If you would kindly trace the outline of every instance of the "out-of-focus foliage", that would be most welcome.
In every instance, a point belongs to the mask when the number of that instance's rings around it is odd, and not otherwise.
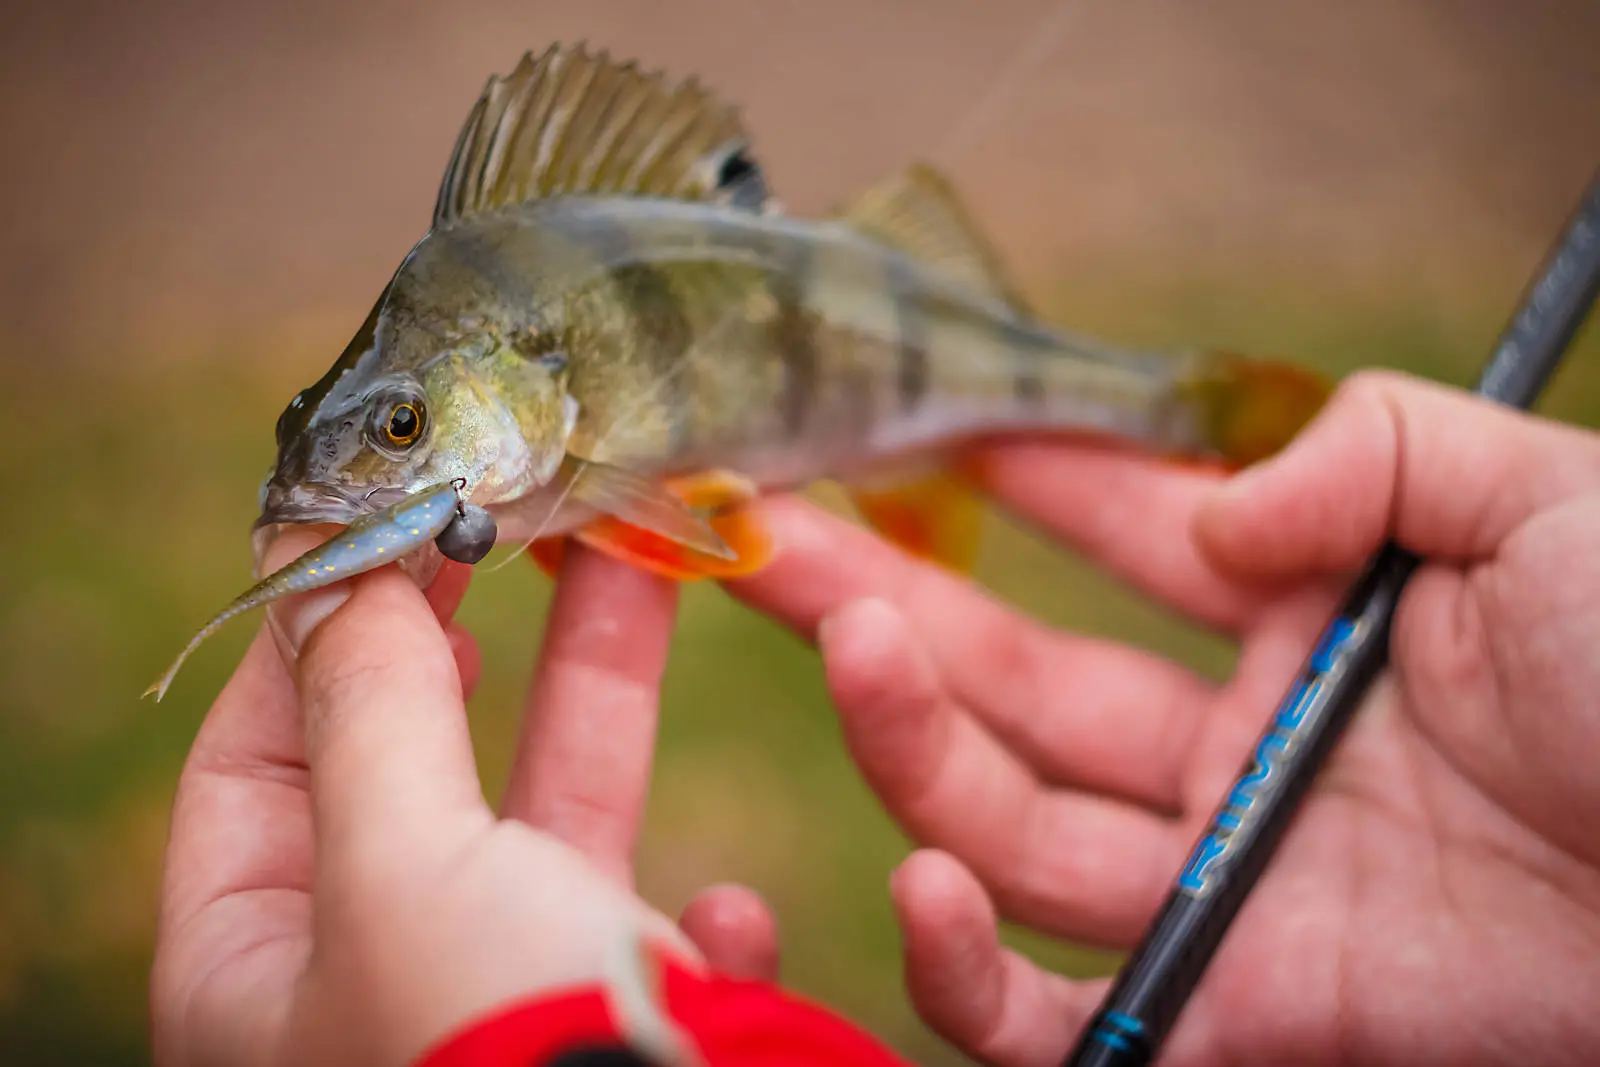
[[[976,93],[1043,7],[1013,3],[1001,28],[974,4],[813,5],[783,49],[739,6],[705,2],[672,17],[626,4],[371,6],[324,24],[295,5],[239,5],[247,32],[224,38],[209,6],[125,14],[84,5],[69,18],[8,14],[3,38],[31,43],[26,59],[4,65],[5,143],[38,145],[17,181],[0,334],[8,521],[0,525],[0,697],[0,1064],[143,1064],[146,977],[167,808],[187,743],[257,622],[242,620],[202,650],[159,707],[135,698],[197,624],[241,587],[249,568],[246,534],[280,406],[328,364],[421,224],[454,126],[486,74],[553,36],[585,36],[678,69],[713,68],[729,94],[752,99],[752,119],[784,199],[809,211],[903,159],[861,147],[889,130],[905,155],[928,148],[962,94]],[[1028,125],[956,175],[1003,248],[1019,245],[1024,283],[1048,318],[1123,341],[1212,344],[1303,359],[1335,373],[1381,364],[1465,384],[1586,174],[1570,153],[1600,152],[1600,139],[1490,162],[1496,129],[1512,154],[1565,135],[1518,123],[1577,86],[1600,100],[1592,67],[1570,71],[1538,47],[1557,20],[1510,4],[1337,4],[1344,36],[1291,25],[1333,18],[1269,2],[1162,6],[1168,21],[1090,1],[1045,81],[1060,93],[1027,95]],[[640,870],[644,892],[670,910],[710,880],[742,879],[768,895],[784,926],[786,980],[839,1006],[926,1063],[956,1061],[916,1023],[904,1000],[885,878],[909,847],[875,806],[845,756],[812,652],[710,587],[688,590],[669,671],[658,774]],[[1126,593],[1080,561],[996,517],[978,578],[1001,596],[1056,624],[1156,647],[1221,678],[1231,662],[1229,645]],[[488,787],[500,789],[549,589],[531,567],[512,567],[478,580],[461,614],[482,642],[487,668],[471,713]],[[1600,426],[1600,331],[1590,331],[1556,382],[1544,411]],[[204,105],[259,69],[273,73],[220,130],[242,154],[167,156],[220,122]],[[1071,973],[1105,973],[1116,957],[1014,934],[1015,943]],[[1317,123],[1269,122],[1239,106],[1278,83]],[[1142,192],[1076,185],[1059,136],[1095,175],[1158,174]],[[429,101],[423,138],[400,110],[358,116],[347,96],[372,106],[401,91]],[[140,96],[127,80],[157,69],[134,45],[167,41],[165,88]],[[1189,66],[1149,63],[1130,81],[1084,42],[1136,56],[1183,57]],[[1458,81],[1403,79],[1395,38]],[[117,125],[69,118],[113,105],[128,92],[141,103]],[[850,93],[824,80],[833,30]],[[746,44],[714,48],[689,28],[711,24]],[[1494,83],[1512,56],[1545,79]],[[1569,52],[1591,58],[1600,38],[1590,17]],[[1316,107],[1342,71],[1350,108]],[[1254,123],[1253,148],[1230,153],[1227,131]],[[340,156],[333,132],[360,127],[368,138]],[[782,78],[750,56],[784,56],[800,73]],[[360,85],[337,76],[355,56],[368,72]],[[299,64],[322,98],[288,80]],[[861,60],[876,48],[884,70],[862,73]],[[1211,125],[1185,125],[1180,99]],[[96,156],[92,133],[123,148]],[[1054,172],[1077,197],[1052,195]]]

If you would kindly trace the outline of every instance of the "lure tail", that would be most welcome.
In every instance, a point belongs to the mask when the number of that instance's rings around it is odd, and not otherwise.
[[[313,590],[402,559],[432,541],[454,520],[462,506],[456,485],[445,482],[414,494],[381,511],[358,518],[331,540],[314,548],[247,589],[203,627],[182,650],[167,670],[141,695],[161,700],[186,659],[198,646],[234,617],[289,595]]]

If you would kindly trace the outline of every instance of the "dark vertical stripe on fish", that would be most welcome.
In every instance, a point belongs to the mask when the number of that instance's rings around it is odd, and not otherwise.
[[[896,364],[896,391],[901,411],[908,413],[916,408],[928,391],[930,375],[928,339],[923,320],[910,296],[914,284],[907,263],[897,255],[887,260],[885,280],[888,298],[892,301],[896,326],[895,352]]]
[[[609,276],[622,305],[633,322],[633,335],[644,340],[644,354],[652,373],[652,386],[656,391],[652,408],[670,414],[671,447],[674,451],[684,444],[688,433],[691,410],[692,368],[687,365],[686,353],[694,341],[693,328],[682,296],[669,277],[650,263],[633,263],[613,270]]]
[[[800,240],[782,241],[776,250],[780,268],[772,275],[771,290],[777,309],[772,325],[774,347],[782,360],[783,378],[779,399],[779,408],[786,433],[791,440],[800,437],[817,396],[818,382],[815,319],[806,309],[804,297],[810,284],[813,267],[812,250],[807,242]]]

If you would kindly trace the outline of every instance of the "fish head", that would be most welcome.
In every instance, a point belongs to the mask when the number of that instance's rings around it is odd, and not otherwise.
[[[339,368],[291,400],[277,421],[277,461],[260,490],[258,529],[282,523],[347,523],[429,486],[454,481],[465,501],[495,502],[548,483],[558,470],[578,412],[565,389],[564,361],[531,362],[515,353],[505,355],[491,338],[458,336],[448,342],[412,337],[406,358],[385,358],[382,348],[338,374]]]
[[[439,436],[428,397],[420,382],[397,374],[371,383],[370,389],[330,391],[318,404],[311,389],[295,395],[277,422],[277,459],[261,490],[259,526],[278,523],[349,523],[361,515],[392,503],[417,483],[417,474],[433,450],[433,441]]]

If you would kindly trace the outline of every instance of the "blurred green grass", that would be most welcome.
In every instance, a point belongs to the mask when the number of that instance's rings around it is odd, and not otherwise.
[[[2,402],[10,437],[0,467],[14,507],[0,534],[8,563],[0,579],[0,921],[0,1060],[8,1064],[145,1064],[145,982],[168,804],[186,749],[207,706],[251,636],[254,620],[230,626],[193,660],[161,706],[136,697],[199,623],[242,586],[249,572],[247,537],[258,481],[271,459],[271,425],[286,398],[321,372],[333,352],[273,351],[246,338],[224,358],[144,359],[134,352],[109,365],[31,365],[9,384]],[[837,1006],[926,1064],[960,1062],[920,1026],[904,1000],[886,879],[909,845],[877,808],[844,753],[813,653],[711,587],[687,590],[667,680],[658,769],[640,871],[645,894],[671,911],[709,881],[745,880],[767,896],[781,917],[786,981]],[[1197,286],[1132,299],[1064,281],[1042,296],[1050,318],[1130,342],[1211,344],[1294,356],[1341,376],[1362,365],[1393,366],[1454,383],[1470,383],[1516,294],[1489,293],[1469,315],[1429,306],[1320,303],[1301,294]],[[1221,678],[1231,665],[1231,646],[1125,591],[1078,559],[997,515],[978,578],[999,596],[1059,626],[1139,643]],[[476,582],[461,614],[482,641],[486,669],[471,715],[488,789],[499,792],[550,588],[531,568],[513,567]],[[1540,407],[1547,414],[1592,427],[1600,424],[1600,343],[1590,329]],[[1106,974],[1116,957],[1008,930],[1009,942],[1069,974]]]

